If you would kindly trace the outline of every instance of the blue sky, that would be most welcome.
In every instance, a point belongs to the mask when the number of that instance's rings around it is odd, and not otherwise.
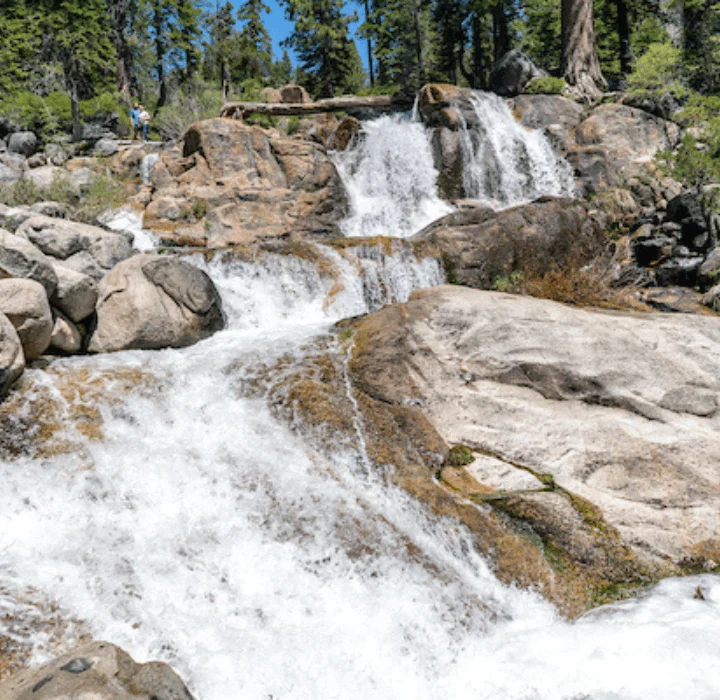
[[[275,0],[264,0],[271,9],[270,13],[264,16],[265,25],[272,39],[275,58],[281,57],[283,49],[280,45],[281,41],[286,38],[291,34],[294,24],[285,18],[285,9]],[[359,7],[350,2],[348,9],[353,10],[357,9],[358,15],[362,14]],[[358,46],[363,62],[366,63],[366,55],[361,46]],[[242,0],[231,0],[233,5],[237,8],[242,4]],[[353,33],[360,23],[351,24],[351,29]],[[294,55],[290,51],[294,63],[295,61]]]

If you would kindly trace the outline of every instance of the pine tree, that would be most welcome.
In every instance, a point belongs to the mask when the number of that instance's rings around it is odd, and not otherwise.
[[[364,78],[362,63],[353,40],[349,36],[348,25],[357,18],[344,15],[344,0],[286,0],[286,5],[288,18],[295,23],[294,31],[284,44],[295,50],[301,62],[301,68],[309,75],[312,91],[329,98],[339,92],[358,90]]]
[[[45,0],[43,9],[42,22],[44,33],[44,44],[49,56],[59,61],[62,67],[66,88],[71,100],[73,138],[79,141],[82,137],[82,127],[79,105],[81,96],[91,96],[99,87],[108,83],[115,60],[115,53],[107,23],[107,8],[104,0]]]
[[[293,65],[291,59],[287,50],[285,49],[280,60],[273,63],[272,72],[272,80],[274,85],[281,86],[288,84],[292,81],[293,71]]]
[[[239,34],[239,39],[241,43],[243,56],[243,70],[246,78],[258,78],[269,74],[272,61],[272,42],[263,22],[262,15],[270,12],[270,8],[261,0],[246,0],[240,7],[237,14],[237,18],[242,24]]]
[[[210,41],[207,47],[207,66],[216,68],[223,99],[227,100],[230,90],[231,75],[230,70],[230,60],[234,49],[233,45],[236,34],[234,27],[234,8],[230,2],[226,2],[223,6],[218,7],[217,11],[208,18]]]
[[[0,72],[0,92],[7,94],[25,88],[42,46],[42,33],[41,17],[44,10],[37,2],[28,2],[24,0],[17,0],[2,8],[0,15],[0,35],[3,39],[0,43],[0,64],[3,68]]]
[[[176,62],[183,65],[183,83],[191,84],[198,67],[200,59],[200,51],[197,43],[201,33],[200,24],[202,13],[197,0],[173,0],[173,8],[174,20],[170,34],[173,56],[179,56],[180,61],[176,58]]]

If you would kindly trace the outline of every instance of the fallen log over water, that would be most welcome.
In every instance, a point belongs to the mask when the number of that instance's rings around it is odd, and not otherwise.
[[[322,113],[375,111],[382,112],[409,109],[412,105],[412,98],[405,95],[395,95],[393,96],[368,96],[364,97],[352,96],[334,98],[321,100],[309,103],[283,103],[275,104],[265,103],[233,102],[225,104],[220,112],[220,117],[235,118],[243,118],[253,114],[263,114],[273,116],[302,116]]]

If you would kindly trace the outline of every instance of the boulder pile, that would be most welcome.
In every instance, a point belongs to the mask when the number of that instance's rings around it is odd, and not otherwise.
[[[84,352],[106,352],[135,348],[184,347],[204,338],[225,326],[221,301],[212,282],[204,272],[177,257],[153,255],[134,255],[132,235],[37,213],[38,210],[53,211],[52,202],[40,207],[0,207],[0,369],[0,395],[5,395],[12,384],[21,374],[26,364],[46,353],[69,354]]]

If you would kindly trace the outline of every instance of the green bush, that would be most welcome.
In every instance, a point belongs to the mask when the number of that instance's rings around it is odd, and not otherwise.
[[[40,187],[30,180],[22,179],[11,185],[0,186],[0,203],[10,206],[27,206],[44,201],[54,201],[66,205],[69,209],[74,220],[86,223],[94,223],[103,212],[121,206],[126,194],[124,186],[116,180],[108,176],[101,175],[90,184],[83,192],[79,193],[68,177],[60,174],[49,187]]]
[[[103,93],[93,98],[80,102],[80,110],[81,118],[85,121],[105,119],[116,114],[121,114],[125,109],[118,95],[114,93]]]
[[[191,93],[178,92],[165,107],[161,108],[159,112],[151,122],[151,128],[164,140],[172,140],[180,137],[190,124],[200,120],[213,118],[218,116],[224,103],[220,89],[200,84]]]
[[[529,94],[539,94],[562,95],[567,87],[565,79],[549,76],[532,79],[522,92]]]
[[[59,92],[54,92],[45,97],[41,97],[26,91],[8,96],[0,102],[0,109],[6,122],[15,130],[29,130],[39,134],[44,140],[56,133],[68,131],[71,124],[71,107],[69,97]]]
[[[628,92],[635,94],[655,93],[670,94],[679,99],[684,99],[688,97],[690,92],[683,79],[682,53],[674,44],[668,42],[651,44],[643,55],[638,58],[633,71],[628,77],[627,82]]]

